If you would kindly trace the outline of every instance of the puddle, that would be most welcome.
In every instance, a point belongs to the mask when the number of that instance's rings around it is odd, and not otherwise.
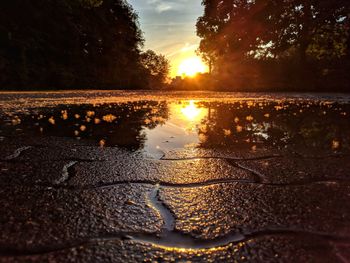
[[[24,108],[15,108],[5,107],[0,110],[0,140],[5,141],[9,138],[44,138],[49,136],[70,137],[82,142],[87,145],[102,147],[120,147],[135,151],[140,151],[153,158],[161,158],[165,152],[175,149],[194,149],[198,148],[213,149],[243,149],[253,151],[270,148],[275,149],[304,149],[319,150],[331,152],[347,152],[350,148],[350,105],[345,102],[341,102],[318,99],[315,94],[313,99],[308,98],[288,99],[284,100],[278,99],[237,99],[230,101],[223,99],[169,99],[165,97],[160,100],[135,100],[131,97],[120,102],[96,103],[68,104],[61,105],[56,103],[42,107],[28,105]]]

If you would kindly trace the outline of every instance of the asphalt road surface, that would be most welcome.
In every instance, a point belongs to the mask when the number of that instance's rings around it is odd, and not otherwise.
[[[0,93],[0,262],[257,262],[350,262],[350,105],[344,95],[301,95],[249,94],[179,93],[159,94],[108,92],[68,93]]]

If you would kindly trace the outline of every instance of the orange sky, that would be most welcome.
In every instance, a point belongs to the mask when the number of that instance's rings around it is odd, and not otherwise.
[[[141,28],[143,30],[146,41],[145,45],[145,49],[151,49],[166,56],[171,62],[171,77],[173,77],[180,74],[179,67],[186,60],[196,56],[195,52],[198,47],[200,39],[196,35],[196,30],[195,26],[197,18],[203,13],[203,8],[201,5],[201,0],[129,0],[129,2],[134,8],[139,15]]]

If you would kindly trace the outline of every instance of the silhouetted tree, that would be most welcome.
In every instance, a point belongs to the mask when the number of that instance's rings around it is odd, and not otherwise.
[[[82,6],[89,7],[96,7],[100,6],[103,2],[103,0],[79,0],[79,1]]]
[[[147,50],[147,51],[141,54],[141,63],[146,70],[149,76],[150,75],[151,76],[149,80],[149,86],[152,88],[158,88],[166,82],[167,80],[170,69],[170,63],[169,61],[164,55],[158,54],[151,50]]]
[[[144,41],[138,22],[138,18],[130,5],[124,0],[3,0],[0,4],[0,68],[2,73],[0,77],[0,89],[18,88],[25,89],[46,89],[67,88],[71,89],[96,88],[144,88],[147,79],[151,77],[141,63],[141,49]]]
[[[350,5],[348,1],[340,0],[335,1],[319,0],[231,0],[224,1],[214,0],[203,0],[204,9],[204,15],[197,20],[197,34],[202,38],[199,50],[203,57],[212,63],[217,73],[228,72],[230,67],[241,68],[244,61],[255,60],[257,64],[263,64],[260,60],[272,60],[280,62],[287,59],[295,61],[295,70],[300,70],[301,75],[296,72],[288,72],[298,76],[299,80],[306,81],[305,76],[311,78],[310,73],[321,72],[317,66],[320,60],[338,60],[345,57],[349,50],[349,23]]]

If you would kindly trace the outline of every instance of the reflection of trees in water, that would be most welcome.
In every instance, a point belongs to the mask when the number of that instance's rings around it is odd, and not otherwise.
[[[350,112],[350,105],[329,104],[325,103],[293,102],[266,102],[262,103],[248,102],[238,102],[233,104],[213,103],[203,103],[202,106],[208,108],[209,113],[207,119],[203,120],[202,125],[199,130],[199,135],[201,139],[201,147],[207,148],[226,147],[255,149],[256,147],[289,148],[289,147],[298,148],[330,149],[337,150],[350,150],[350,123],[348,119]]]
[[[45,136],[74,137],[78,139],[88,139],[97,144],[102,141],[105,146],[120,146],[135,150],[142,148],[145,140],[144,128],[152,129],[166,121],[169,115],[167,102],[134,102],[132,103],[93,105],[65,106],[60,106],[53,108],[41,108],[32,110],[28,113],[23,113],[11,116],[7,115],[3,121],[7,121],[8,125],[2,125],[0,126],[5,136],[24,136],[28,137]]]
[[[215,148],[226,147],[240,149],[253,149],[261,147],[304,149],[312,149],[346,151],[350,151],[350,124],[349,120],[350,110],[350,105],[304,102],[248,102],[224,103],[199,103],[198,106],[208,109],[208,114],[199,127],[200,148]],[[0,136],[11,137],[28,137],[49,136],[72,137],[97,145],[102,141],[104,146],[118,146],[136,150],[142,148],[146,139],[144,128],[154,129],[157,125],[165,123],[169,116],[169,110],[166,102],[141,102],[130,103],[69,106],[64,105],[53,108],[38,108],[17,114],[0,112]]]

